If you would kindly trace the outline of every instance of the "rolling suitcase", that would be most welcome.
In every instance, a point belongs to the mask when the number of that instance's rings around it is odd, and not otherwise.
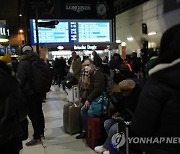
[[[81,106],[77,106],[74,104],[70,102],[64,105],[63,114],[63,123],[65,132],[70,134],[71,135],[78,133],[81,131],[81,117],[80,112]]]
[[[94,149],[95,146],[102,145],[105,140],[105,133],[104,129],[103,124],[100,118],[96,117],[93,118],[89,117],[87,119],[87,127],[86,134],[87,132],[86,139],[86,143],[90,148]]]
[[[118,139],[116,137],[116,140],[112,140],[115,142],[113,144],[111,143],[110,142],[109,149],[110,154],[143,154],[143,152],[138,144],[134,144],[133,146],[133,144],[129,145],[129,143],[128,139],[130,134],[129,129],[131,122],[131,121],[133,114],[130,110],[126,108],[123,112],[122,115],[123,115],[122,119],[120,119],[118,123],[118,127],[117,131],[120,135],[121,134]],[[122,140],[124,140],[121,138],[124,138],[125,143],[123,144]],[[120,133],[124,133],[125,136],[124,136]],[[116,145],[115,147],[114,149],[114,145]]]
[[[69,102],[74,102],[72,103],[79,101],[79,88],[76,84],[74,87],[73,85],[71,89],[67,89],[67,94],[68,92],[67,98]]]

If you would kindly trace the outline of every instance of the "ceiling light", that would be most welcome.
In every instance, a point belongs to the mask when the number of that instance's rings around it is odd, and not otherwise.
[[[121,45],[122,46],[126,46],[126,42],[122,42]]]
[[[6,39],[0,38],[0,42],[8,42],[9,40],[10,39]]]
[[[58,46],[57,49],[59,50],[63,50],[64,48],[64,46]]]
[[[19,17],[22,17],[22,14],[20,12]]]
[[[153,32],[155,31],[148,33],[149,36],[154,35],[158,34],[156,33],[158,32]]]
[[[24,32],[22,28],[21,30],[20,28],[19,33],[23,33]]]
[[[135,39],[132,37],[128,37],[127,40],[129,41],[133,41]]]
[[[121,43],[121,40],[116,40],[116,43]]]

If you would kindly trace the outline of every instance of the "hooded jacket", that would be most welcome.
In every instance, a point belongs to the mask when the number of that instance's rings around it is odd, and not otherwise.
[[[4,144],[10,140],[16,137],[21,137],[22,135],[22,129],[20,123],[22,121],[26,118],[27,112],[26,103],[24,99],[18,82],[17,79],[6,72],[4,70],[0,69],[0,144]]]
[[[143,137],[180,137],[180,84],[179,80],[180,76],[180,58],[171,63],[165,64],[160,64],[156,66],[149,71],[150,76],[141,94],[132,122],[131,128],[134,133],[138,136]],[[180,150],[179,142],[178,144],[151,144],[143,145],[143,150],[148,154],[178,154]]]
[[[22,87],[22,88],[26,95],[33,95],[34,93],[34,91],[31,83],[32,77],[32,68],[31,63],[36,60],[37,60],[38,56],[37,53],[33,52],[30,52],[26,54],[21,56],[21,62],[19,64],[17,74],[19,80],[20,80]]]

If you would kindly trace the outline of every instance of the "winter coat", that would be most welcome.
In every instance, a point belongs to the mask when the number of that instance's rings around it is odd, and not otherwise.
[[[21,62],[20,62],[18,67],[17,76],[21,83],[23,91],[24,91],[26,95],[33,95],[34,93],[34,92],[31,81],[32,79],[32,68],[31,63],[37,59],[38,57],[38,55],[34,52],[32,52],[21,56]]]
[[[92,75],[91,73],[90,80],[89,91],[87,99],[90,103],[98,97],[104,92],[106,87],[105,87],[106,85],[105,76],[103,72],[99,69],[96,69],[93,73]]]
[[[93,62],[96,67],[102,67],[102,60],[98,54],[96,54],[95,53]]]
[[[78,82],[80,76],[81,70],[81,60],[79,56],[75,59],[74,60],[72,66],[72,68],[74,75]]]
[[[20,123],[21,122],[25,119],[27,114],[26,101],[23,96],[19,83],[16,78],[12,76],[6,72],[4,70],[0,69],[0,144],[4,144],[14,138],[22,137],[22,129]]]
[[[149,71],[150,76],[141,94],[132,122],[131,128],[137,136],[148,137],[180,137],[180,84],[179,80],[180,76],[180,59],[178,59],[168,64],[159,64]],[[142,145],[143,149],[146,154],[177,154],[180,152],[180,148],[179,144],[150,144]]]

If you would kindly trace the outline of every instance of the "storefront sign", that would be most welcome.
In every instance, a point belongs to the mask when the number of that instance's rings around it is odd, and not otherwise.
[[[74,45],[74,50],[96,50],[97,48],[97,46],[95,45]]]
[[[69,10],[74,11],[78,13],[85,11],[91,11],[91,5],[89,4],[75,4],[67,3],[66,6],[66,10]]]
[[[5,26],[7,25],[4,25],[0,24],[0,38],[3,39],[9,39],[9,29]]]

